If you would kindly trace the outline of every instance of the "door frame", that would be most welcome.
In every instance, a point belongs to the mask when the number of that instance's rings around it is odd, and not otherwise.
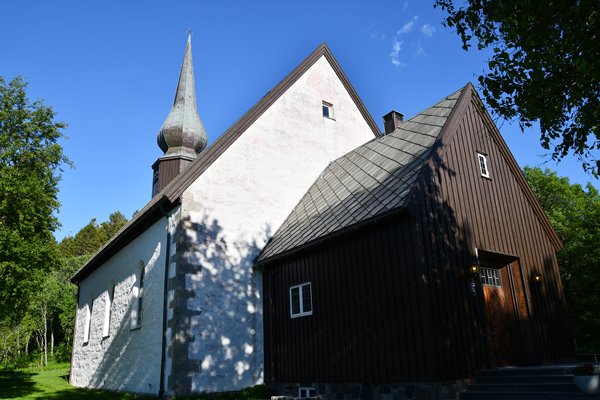
[[[523,269],[519,256],[491,251],[483,249],[477,249],[478,260],[480,265],[486,267],[501,270],[506,268],[506,274],[509,282],[503,283],[503,287],[505,299],[509,296],[512,303],[512,307],[506,306],[505,312],[510,313],[509,317],[512,318],[510,330],[512,338],[511,343],[511,348],[510,363],[517,365],[530,364],[532,356],[527,354],[527,350],[531,348],[530,344],[531,338],[527,333],[526,324],[530,317],[530,301],[529,296],[525,282],[523,278]],[[489,354],[494,366],[497,366],[499,357],[495,354],[492,333],[492,321],[489,320],[487,309],[487,304],[483,294],[483,286],[480,279],[481,291],[481,305],[485,311],[482,316],[488,333],[488,346],[490,350]],[[518,295],[516,281],[520,284],[522,295]],[[510,292],[506,294],[506,289]]]

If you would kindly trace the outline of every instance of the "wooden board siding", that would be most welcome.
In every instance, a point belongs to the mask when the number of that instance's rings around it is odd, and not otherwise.
[[[428,313],[413,309],[416,297],[426,300],[426,296],[420,295],[412,283],[418,280],[410,259],[414,254],[398,244],[407,240],[396,220],[373,229],[366,229],[357,234],[347,235],[333,246],[324,246],[298,257],[288,258],[276,267],[265,271],[264,280],[265,306],[265,350],[267,379],[272,382],[354,382],[361,381],[378,382],[395,381],[400,373],[414,381],[427,376],[426,366],[422,356],[423,352],[432,353],[433,343],[418,336],[424,329],[420,324],[427,324]],[[312,282],[313,315],[291,319],[289,311],[289,286],[305,282]],[[423,304],[424,311],[429,305]]]
[[[178,157],[168,158],[160,159],[153,165],[154,169],[154,176],[156,180],[153,183],[152,192],[152,196],[156,195],[183,171],[193,161]]]
[[[408,205],[410,218],[399,216],[391,217],[264,265],[265,323],[265,369],[267,381],[276,383],[355,382],[388,383],[449,380],[469,377],[479,370],[493,366],[496,361],[523,363],[562,361],[574,355],[555,252],[556,246],[515,174],[515,165],[499,136],[485,121],[474,97],[453,129],[443,133],[429,163],[421,172]],[[510,320],[511,349],[504,360],[494,354],[490,339],[490,329],[482,286],[477,282],[477,296],[469,295],[468,284],[472,275],[466,270],[477,250],[504,266],[503,276],[510,284],[505,300]],[[313,294],[313,316],[291,319],[289,315],[289,286],[311,281]],[[477,151],[486,153],[491,179],[480,176]],[[538,285],[532,282],[533,272],[541,272],[544,278]]]
[[[469,248],[519,256],[519,277],[514,277],[519,310],[529,307],[530,315],[521,313],[521,329],[530,337],[536,337],[532,344],[536,357],[531,362],[546,362],[565,359],[573,356],[573,341],[569,331],[563,293],[553,244],[519,184],[510,165],[515,160],[507,159],[504,142],[487,123],[475,98],[445,149],[438,149],[438,164],[433,163],[434,179],[426,199],[434,208],[436,203],[453,205],[456,220],[464,230],[471,232],[470,236],[464,238]],[[479,174],[477,151],[486,152],[491,179],[484,178]],[[533,284],[532,279],[533,272],[542,272],[545,279],[539,284]]]

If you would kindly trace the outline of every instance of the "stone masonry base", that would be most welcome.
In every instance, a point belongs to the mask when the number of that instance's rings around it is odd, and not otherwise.
[[[461,380],[456,381],[433,383],[376,384],[289,384],[273,384],[269,385],[278,395],[272,397],[272,400],[286,400],[298,398],[299,394],[299,388],[315,388],[316,399],[327,400],[373,400],[377,399],[386,400],[437,400],[458,399],[459,393],[466,389],[466,382]]]

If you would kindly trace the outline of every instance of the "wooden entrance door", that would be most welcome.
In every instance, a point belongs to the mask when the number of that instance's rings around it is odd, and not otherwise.
[[[510,287],[505,268],[490,268],[482,267],[480,273],[486,307],[486,313],[488,318],[491,336],[491,345],[497,367],[513,364],[513,334],[514,314],[512,305]]]

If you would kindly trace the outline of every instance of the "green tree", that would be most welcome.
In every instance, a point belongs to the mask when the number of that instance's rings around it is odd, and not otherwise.
[[[593,0],[570,1],[566,0],[537,1],[529,0],[500,1],[488,0],[468,0],[460,7],[456,8],[453,0],[436,0],[434,4],[447,12],[444,25],[455,28],[466,51],[474,40],[479,49],[490,48],[494,53],[488,61],[489,71],[479,77],[479,83],[487,102],[496,114],[509,120],[518,118],[522,129],[539,122],[541,133],[540,142],[545,149],[552,149],[552,157],[558,161],[570,152],[579,158],[584,168],[597,176],[600,171],[600,160],[598,154],[600,147],[600,2]]]
[[[104,237],[103,244],[112,238],[128,221],[126,217],[121,213],[121,212],[117,211],[109,215],[109,220],[101,223],[100,227]]]
[[[97,220],[94,218],[78,232],[73,236],[65,237],[59,244],[59,248],[62,258],[87,255],[90,256],[93,254],[123,227],[127,223],[127,219],[121,212],[117,211],[109,215],[109,220],[98,224]]]
[[[574,332],[577,342],[579,352],[600,352],[600,313],[600,289],[600,228],[600,193],[589,183],[585,189],[580,184],[570,184],[567,177],[558,177],[556,173],[546,169],[524,167],[525,176],[565,247],[557,254]]]
[[[25,94],[26,82],[21,78],[15,78],[8,83],[0,76],[0,306],[3,318],[11,317],[17,320],[26,309],[30,294],[36,290],[34,279],[29,279],[39,271],[47,270],[58,263],[55,242],[51,233],[59,226],[58,221],[53,214],[60,205],[57,199],[58,185],[62,166],[69,163],[58,141],[63,137],[62,131],[65,127],[64,123],[55,121],[55,112],[40,101],[30,101]]]

